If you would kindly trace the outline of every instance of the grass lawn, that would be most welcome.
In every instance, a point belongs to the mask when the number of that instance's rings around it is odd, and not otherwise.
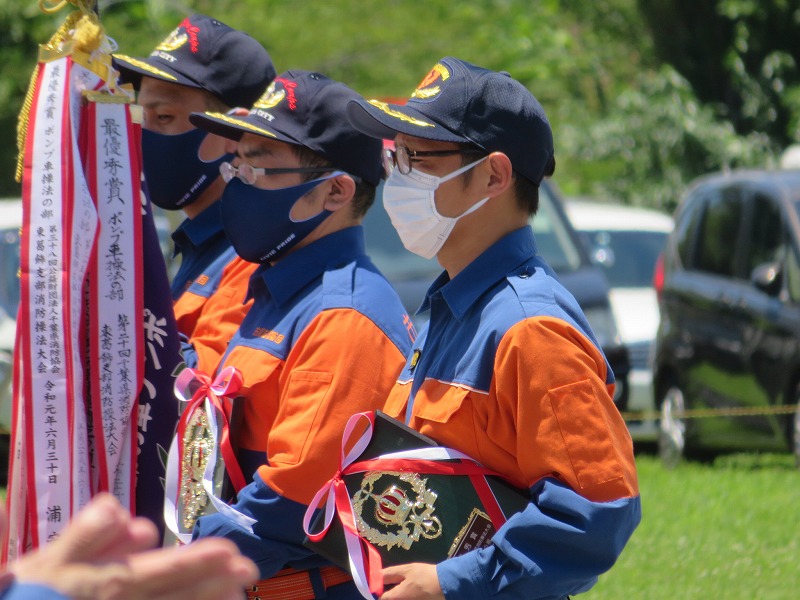
[[[666,470],[653,455],[638,455],[637,462],[644,518],[616,565],[587,593],[578,597],[587,600],[631,598],[638,599],[779,600],[800,598],[800,475],[790,454],[736,454],[717,458],[713,463],[683,463],[673,470]]]
[[[643,509],[643,519],[616,565],[588,593],[578,596],[576,600],[692,600],[793,600],[800,597],[800,475],[790,454],[737,454],[718,458],[712,463],[683,463],[673,470],[664,469],[657,457],[640,453],[637,462]]]

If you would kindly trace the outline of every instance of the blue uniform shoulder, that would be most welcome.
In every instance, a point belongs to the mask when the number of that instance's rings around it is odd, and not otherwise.
[[[237,256],[233,247],[229,246],[209,265],[203,270],[202,274],[194,280],[184,293],[189,293],[206,298],[210,298],[218,290],[226,268]]]
[[[385,333],[403,355],[408,353],[415,334],[412,322],[393,287],[368,258],[362,257],[349,263],[326,271],[323,277],[323,308],[353,308],[368,318]]]
[[[582,309],[572,294],[561,284],[553,271],[538,255],[506,276],[506,281],[516,297],[524,319],[546,316],[561,319],[576,329],[596,346],[600,347]]]

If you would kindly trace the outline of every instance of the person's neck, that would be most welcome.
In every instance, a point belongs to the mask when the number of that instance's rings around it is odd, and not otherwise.
[[[345,213],[347,211],[341,210],[333,213],[308,235],[295,245],[286,255],[286,256],[319,240],[327,236],[351,227],[357,226],[361,224],[361,219],[357,219]]]
[[[218,177],[194,202],[182,208],[183,211],[187,218],[192,219],[196,217],[213,204],[220,199],[224,190],[225,184],[221,177]]]
[[[518,211],[498,210],[498,206],[492,207],[492,199],[484,207],[465,217],[458,222],[437,255],[437,259],[440,264],[448,273],[450,280],[454,278],[492,245],[513,231],[527,225],[527,217]]]

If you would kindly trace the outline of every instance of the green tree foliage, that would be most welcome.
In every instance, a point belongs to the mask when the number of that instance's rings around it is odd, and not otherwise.
[[[767,164],[774,148],[795,136],[797,111],[784,109],[800,103],[795,71],[789,68],[788,51],[772,42],[773,14],[787,15],[782,2],[687,0],[597,0],[467,0],[301,0],[99,0],[104,28],[126,54],[144,56],[187,14],[201,11],[249,33],[267,47],[279,71],[293,68],[316,69],[346,83],[367,97],[407,97],[430,67],[442,56],[454,55],[495,70],[507,70],[529,88],[543,104],[553,125],[558,159],[557,180],[565,192],[612,196],[640,204],[672,208],[685,184],[697,174],[728,166]],[[36,0],[0,0],[0,27],[9,34],[0,38],[4,59],[0,72],[0,135],[8,141],[0,146],[0,194],[19,193],[11,179],[16,117],[36,56],[36,44],[46,41],[66,15],[66,10],[52,17],[39,14]],[[684,5],[707,6],[690,12],[697,21],[693,35],[686,34],[681,56],[670,60],[665,44],[681,32]],[[695,64],[722,88],[739,93],[739,105],[714,96],[684,71]],[[750,51],[738,51],[746,40],[748,49],[762,48],[761,70],[750,67]],[[773,129],[756,127],[774,112]],[[696,51],[692,44],[702,38],[708,50]],[[735,71],[735,56],[741,56],[743,68]],[[780,108],[774,91],[782,86]],[[725,21],[730,27],[718,34]]]
[[[649,27],[657,55],[663,62],[671,64],[689,83],[701,101],[714,107],[718,116],[731,122],[738,133],[745,135],[754,132],[764,133],[781,146],[800,139],[798,124],[800,113],[798,81],[799,76],[800,40],[797,29],[800,22],[800,6],[792,0],[638,0],[641,12]]]
[[[775,148],[767,135],[753,132],[745,136],[738,135],[729,121],[718,119],[712,106],[698,101],[690,85],[672,67],[665,65],[657,72],[644,72],[632,86],[616,98],[614,105],[603,118],[595,120],[585,129],[565,125],[561,139],[576,152],[575,157],[580,162],[584,186],[592,194],[599,197],[620,198],[631,204],[659,208],[671,213],[677,205],[686,186],[694,178],[710,172],[738,167],[771,165]]]

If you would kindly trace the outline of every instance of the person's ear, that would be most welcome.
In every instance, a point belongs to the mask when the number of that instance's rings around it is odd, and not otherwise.
[[[492,152],[485,161],[487,178],[485,183],[486,189],[486,196],[493,197],[503,194],[511,185],[513,178],[513,169],[510,160],[507,155],[501,152]]]
[[[352,177],[348,175],[340,175],[328,180],[328,188],[323,206],[327,210],[333,212],[343,207],[351,204],[355,194],[356,184]]]

